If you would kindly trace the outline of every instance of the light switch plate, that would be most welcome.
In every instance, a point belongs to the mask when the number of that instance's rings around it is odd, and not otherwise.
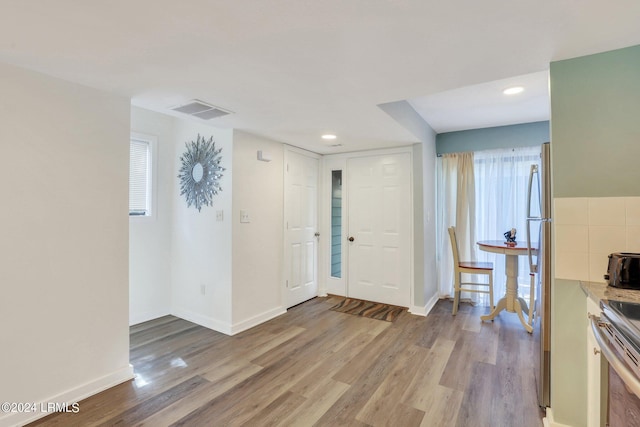
[[[243,223],[249,223],[250,221],[250,219],[249,214],[247,210],[240,210],[240,222]]]
[[[216,220],[219,221],[223,221],[224,217],[223,210],[217,210],[216,213]]]

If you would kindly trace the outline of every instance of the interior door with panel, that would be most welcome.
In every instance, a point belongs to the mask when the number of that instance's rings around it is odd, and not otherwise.
[[[318,290],[317,258],[318,246],[318,209],[317,205],[318,191],[318,158],[310,154],[306,155],[289,149],[286,153],[285,177],[285,266],[286,304],[287,308],[295,305],[317,296]]]
[[[407,307],[410,305],[411,267],[411,232],[412,210],[411,187],[411,158],[409,153],[393,154],[368,157],[349,158],[347,167],[348,183],[348,296],[355,298]]]

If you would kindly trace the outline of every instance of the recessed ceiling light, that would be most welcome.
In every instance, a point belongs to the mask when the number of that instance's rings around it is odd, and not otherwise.
[[[327,140],[335,140],[337,138],[336,135],[332,134],[325,134],[321,136],[322,139]]]
[[[508,95],[512,95],[520,93],[524,91],[524,88],[521,86],[513,86],[515,87],[510,87],[504,90],[503,93],[503,94]]]

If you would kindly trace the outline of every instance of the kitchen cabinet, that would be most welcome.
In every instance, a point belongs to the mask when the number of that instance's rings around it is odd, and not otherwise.
[[[607,395],[606,397],[607,383],[607,371],[608,365],[605,359],[601,355],[599,347],[592,332],[590,322],[587,322],[587,393],[587,427],[598,427],[605,426],[606,421]],[[597,302],[590,297],[587,297],[587,314],[593,314],[598,315],[601,311]]]

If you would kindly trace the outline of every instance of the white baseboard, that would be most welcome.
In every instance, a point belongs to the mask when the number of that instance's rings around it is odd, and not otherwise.
[[[415,306],[411,306],[410,308],[409,306],[408,312],[411,314],[419,316],[423,316],[423,317],[427,315],[426,309],[426,305],[425,307]]]
[[[134,378],[133,367],[130,365],[117,371],[74,388],[34,403],[36,403],[36,412],[8,413],[0,418],[0,427],[8,427],[21,426],[51,414],[46,409],[48,403],[55,403],[60,404],[65,403],[70,406],[86,398]],[[82,411],[82,406],[80,405],[78,410]]]
[[[232,325],[228,323],[185,309],[179,307],[175,307],[171,310],[171,314],[177,317],[184,319],[202,326],[227,335],[232,335]]]
[[[231,327],[231,336],[241,332],[249,329],[260,324],[286,313],[286,309],[282,307],[277,307],[250,318],[237,323],[234,323]]]
[[[274,318],[287,312],[283,307],[277,307],[237,323],[231,324],[181,308],[174,308],[171,314],[205,327],[230,336],[237,334]]]
[[[572,427],[568,425],[555,422],[553,415],[553,412],[551,408],[547,408],[546,411],[546,415],[544,419],[543,417],[543,426],[546,427]]]
[[[439,300],[439,296],[436,294],[434,295],[433,295],[431,299],[427,302],[426,307],[426,313],[428,314],[434,308],[436,304]]]
[[[169,309],[164,310],[159,310],[149,311],[141,313],[136,313],[130,314],[129,325],[131,326],[151,320],[159,318],[171,314]]]
[[[436,294],[426,303],[424,307],[417,306],[413,306],[409,308],[409,312],[412,314],[422,316],[427,316],[429,313],[433,308],[438,301],[439,299],[438,295]]]

